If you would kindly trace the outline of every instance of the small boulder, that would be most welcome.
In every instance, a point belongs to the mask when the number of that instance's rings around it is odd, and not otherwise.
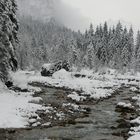
[[[115,111],[119,112],[123,112],[124,113],[125,112],[130,113],[135,112],[135,107],[130,104],[132,103],[129,103],[119,102],[116,107],[116,110]]]
[[[13,82],[9,81],[8,81],[4,83],[6,84],[5,85],[9,88],[13,86]]]
[[[53,64],[45,64],[42,66],[41,75],[44,76],[52,76],[53,74],[54,73],[62,69],[65,69],[66,71],[70,71],[70,65],[68,61],[62,61],[64,62],[61,61]]]

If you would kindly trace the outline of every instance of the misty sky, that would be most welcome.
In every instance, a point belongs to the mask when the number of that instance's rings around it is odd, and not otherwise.
[[[79,29],[81,25],[82,26],[87,26],[87,23],[90,21],[97,25],[98,24],[105,21],[109,21],[111,25],[112,24],[113,24],[119,20],[123,21],[125,25],[129,26],[132,24],[134,28],[140,29],[140,14],[139,16],[140,10],[140,0],[62,0],[64,3],[75,9],[74,11],[76,11],[79,15],[81,14],[83,18],[86,17],[88,22],[87,22],[82,24],[86,24],[85,25],[79,24]]]

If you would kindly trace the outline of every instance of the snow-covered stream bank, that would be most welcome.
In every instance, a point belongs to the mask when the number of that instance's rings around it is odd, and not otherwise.
[[[38,109],[43,107],[42,106],[38,104],[35,104],[31,101],[35,101],[38,102],[39,100],[39,98],[35,98],[31,95],[35,93],[33,92],[15,92],[11,90],[7,89],[8,88],[4,86],[3,83],[0,83],[0,118],[0,128],[21,128],[28,127],[29,123],[28,124],[29,118],[33,115],[38,115],[34,112]]]
[[[87,124],[87,126],[77,126],[77,124],[68,126],[68,129],[62,127],[62,130],[66,129],[67,131],[71,130],[70,133],[78,129],[79,135],[85,135],[86,140],[91,132],[91,139],[96,133],[97,140],[101,138],[105,137],[104,133],[109,132],[107,140],[115,137],[119,138],[123,138],[121,134],[116,131],[115,126],[117,120],[115,116],[109,116],[107,116],[113,114],[109,111],[114,110],[118,102],[125,102],[123,98],[127,99],[136,95],[139,94],[140,81],[139,74],[133,76],[129,74],[125,75],[117,74],[114,70],[110,70],[105,73],[94,73],[94,74],[90,71],[81,71],[80,73],[72,72],[66,72],[65,70],[61,70],[55,73],[54,73],[52,77],[44,77],[40,76],[40,74],[32,72],[25,71],[20,71],[11,75],[15,86],[18,87],[23,91],[19,93],[19,89],[16,89],[16,92],[7,90],[1,94],[1,100],[6,102],[1,102],[1,106],[8,106],[6,110],[1,109],[1,112],[4,114],[1,120],[2,124],[5,120],[7,121],[6,125],[1,124],[1,128],[18,128],[42,126],[53,126],[59,125],[55,122],[69,119],[72,114],[76,114],[79,110],[80,113],[80,105],[84,106],[88,106],[89,110],[91,110],[91,114],[89,116],[91,123],[84,120],[84,124]],[[45,136],[53,137],[54,132],[59,135],[63,133],[63,131],[61,131],[53,130],[54,127],[52,129],[52,134],[50,129],[45,129],[41,130],[39,129],[35,129],[29,132],[25,130],[19,131],[19,134],[27,133],[26,135],[31,132],[29,136],[36,131],[44,136],[42,133],[46,133]],[[55,88],[57,97],[52,103],[48,97],[52,95],[50,90],[46,91],[47,95],[36,94],[35,93],[40,93],[42,87],[46,88],[47,87]],[[122,95],[115,94],[118,89],[123,86],[128,87],[131,92],[131,96],[124,91],[120,91]],[[62,92],[58,97],[58,89],[70,90],[70,92]],[[59,106],[57,103],[57,98],[59,99],[63,98],[62,102]],[[46,117],[41,118],[40,113],[46,113]],[[87,134],[81,134],[80,130],[87,132]],[[45,98],[47,103],[40,104]],[[128,104],[121,103],[121,105],[131,106],[128,102]],[[75,118],[71,117],[71,120],[78,118],[79,112]],[[135,133],[132,128],[131,134],[137,134],[138,132]],[[109,121],[105,121],[105,125],[110,127],[104,127],[104,119]],[[127,132],[123,133],[126,135],[130,126],[127,126]],[[99,122],[96,126],[94,123],[98,122],[98,118],[100,118]],[[12,116],[5,119],[4,121],[4,116]],[[96,103],[97,101],[101,101],[96,107]],[[33,87],[28,84],[29,83],[33,85],[38,87]],[[136,101],[138,104],[139,98],[138,96]],[[110,98],[103,101],[104,98]],[[113,120],[109,119],[109,117],[113,118]],[[17,137],[17,133],[13,136]],[[75,133],[71,135],[77,136]],[[37,96],[33,97],[34,93]],[[10,100],[3,100],[7,98]],[[72,130],[69,128],[73,126]],[[137,131],[138,128],[133,129]],[[55,101],[56,105],[53,105]],[[100,107],[100,110],[96,109]],[[130,119],[136,119],[133,117]],[[98,137],[100,133],[101,137]],[[119,114],[118,112],[118,117],[120,117]],[[18,122],[17,125],[14,123]],[[62,124],[67,124],[66,122]],[[63,101],[67,101],[66,103]],[[55,108],[57,104],[57,108]],[[75,109],[75,113],[73,113]],[[12,120],[16,120],[15,122]],[[32,135],[36,135],[37,133]],[[45,132],[48,131],[48,133]]]
[[[71,124],[70,122],[65,125],[58,125],[53,127],[40,129],[41,128],[30,129],[32,130],[19,129],[12,133],[7,133],[7,137],[12,139],[9,140],[28,140],[32,139],[36,140],[45,140],[49,139],[58,140],[68,139],[85,140],[103,140],[101,139],[108,140],[113,140],[111,139],[119,140],[123,140],[128,138],[128,133],[130,126],[129,119],[133,119],[137,116],[135,111],[134,110],[130,110],[126,108],[122,111],[117,109],[117,104],[120,104],[124,102],[127,103],[122,105],[132,104],[131,103],[131,97],[132,97],[137,94],[135,93],[129,88],[120,88],[111,98],[103,100],[104,101],[89,104],[79,105],[84,108],[85,107],[90,109],[90,111],[88,115],[83,118],[79,118],[75,119],[75,123]],[[42,94],[41,97],[43,97],[44,103],[51,103],[55,102],[56,97],[59,97],[55,94],[61,95],[62,91],[57,89],[54,89],[51,91],[52,97],[48,92],[49,88],[42,88],[46,90],[46,94]],[[58,101],[60,105],[61,101],[60,102]],[[62,98],[60,99],[58,100],[62,100]],[[132,103],[133,106],[133,101]]]

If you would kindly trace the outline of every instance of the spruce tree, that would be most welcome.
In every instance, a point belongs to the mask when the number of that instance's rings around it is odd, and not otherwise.
[[[136,43],[135,48],[133,50],[133,59],[132,64],[134,65],[132,65],[134,70],[139,71],[140,71],[140,31],[137,32]]]
[[[0,79],[4,80],[2,81],[7,81],[8,79],[8,71],[10,70],[14,70],[14,72],[17,68],[17,61],[15,56],[15,52],[18,41],[17,33],[18,29],[18,25],[16,17],[16,13],[17,7],[15,0],[1,0],[0,3],[0,55],[1,58],[0,63]]]

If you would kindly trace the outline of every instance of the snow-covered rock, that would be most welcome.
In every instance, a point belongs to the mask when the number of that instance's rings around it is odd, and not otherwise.
[[[135,107],[130,104],[132,103],[128,103],[120,102],[116,105],[119,107],[129,108],[133,108]]]
[[[42,126],[50,126],[51,124],[51,122],[47,122],[47,123],[42,124]]]
[[[61,62],[60,60],[60,62],[52,64],[45,64],[42,66],[41,75],[44,76],[52,76],[53,74],[54,73],[62,69],[65,69],[66,71],[70,71],[70,64],[66,61]]]
[[[28,122],[33,124],[34,123],[38,120],[34,119],[30,119]]]
[[[130,121],[130,123],[135,124],[133,123],[138,124],[140,125],[140,117],[139,117],[135,119]]]
[[[37,123],[33,123],[32,126],[32,127],[36,127],[41,125],[41,123],[39,122],[35,122]]]
[[[82,101],[87,98],[83,96],[79,96],[76,92],[72,92],[74,93],[68,95],[67,97],[72,99],[73,100],[78,101]]]
[[[63,107],[71,107],[75,110],[79,110],[79,106],[75,104],[69,103],[63,103]]]
[[[136,87],[131,87],[130,90],[134,92],[138,90],[137,89]]]

